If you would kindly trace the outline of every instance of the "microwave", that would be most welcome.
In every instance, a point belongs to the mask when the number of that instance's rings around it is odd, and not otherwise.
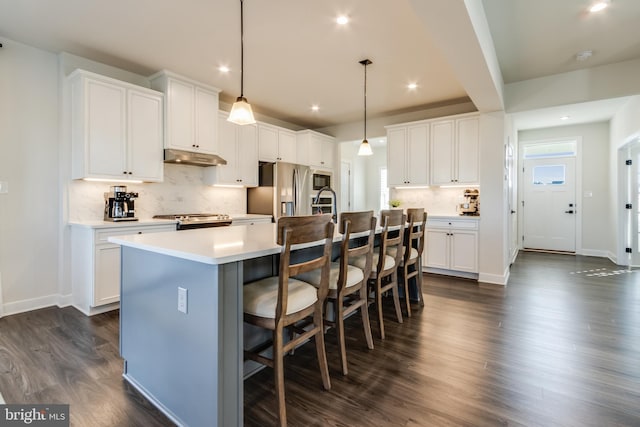
[[[312,186],[313,190],[319,190],[323,188],[324,187],[331,187],[331,176],[330,174],[322,173],[316,173],[318,172],[312,174]]]

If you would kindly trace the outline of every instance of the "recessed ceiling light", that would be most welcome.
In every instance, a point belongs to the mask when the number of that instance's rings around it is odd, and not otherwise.
[[[609,4],[611,2],[608,0],[598,0],[600,1],[596,1],[589,9],[589,12],[594,13],[604,10]]]
[[[314,105],[311,106],[311,110],[315,112],[319,111],[319,106],[314,104]]]
[[[593,51],[591,50],[583,50],[585,51],[581,51],[576,54],[576,60],[580,62],[588,60],[593,54]]]
[[[567,120],[571,117],[567,115],[566,115],[561,117],[560,116],[560,120]]]
[[[344,15],[341,15],[336,18],[336,22],[340,25],[345,25],[349,22],[349,18],[348,17]]]
[[[228,73],[230,70],[228,66],[222,65],[217,69],[222,73]]]
[[[415,90],[417,87],[417,83],[409,83],[407,86],[409,90]]]

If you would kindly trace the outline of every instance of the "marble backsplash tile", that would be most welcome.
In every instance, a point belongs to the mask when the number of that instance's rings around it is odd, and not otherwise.
[[[433,187],[424,189],[390,189],[390,200],[400,200],[400,207],[405,209],[415,207],[424,207],[428,214],[433,215],[458,215],[456,209],[457,205],[465,201],[463,195],[465,188],[450,188]]]
[[[160,183],[125,184],[128,191],[136,192],[140,195],[135,201],[135,206],[138,218],[147,219],[158,214],[187,213],[246,213],[246,190],[242,188],[228,188],[214,187],[203,184],[203,168],[195,166],[164,164],[164,182]],[[107,182],[91,182],[79,180],[74,180],[69,183],[69,221],[94,221],[103,219],[104,199],[104,193],[109,191],[111,184]]]

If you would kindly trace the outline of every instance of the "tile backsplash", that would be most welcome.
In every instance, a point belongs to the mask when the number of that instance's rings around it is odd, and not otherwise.
[[[164,164],[164,182],[160,183],[125,184],[128,191],[136,192],[140,195],[135,201],[135,206],[138,218],[147,219],[158,214],[187,213],[225,213],[229,214],[246,212],[246,190],[242,188],[230,188],[214,187],[203,184],[203,168],[195,166]],[[69,183],[69,221],[94,221],[103,219],[104,199],[104,193],[109,191],[111,183],[105,182],[91,182],[79,180],[74,180]]]
[[[465,188],[448,188],[434,187],[422,189],[390,189],[390,200],[401,200],[400,208],[424,207],[428,214],[442,216],[457,215],[456,206],[465,201],[463,195]]]

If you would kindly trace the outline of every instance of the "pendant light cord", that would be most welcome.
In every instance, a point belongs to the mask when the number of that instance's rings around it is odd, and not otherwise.
[[[244,23],[243,14],[243,0],[240,0],[241,6],[241,92],[240,96],[243,97],[243,84],[244,76],[243,78],[244,70],[244,33],[243,26],[244,28],[243,21]]]
[[[367,136],[366,137],[367,130],[367,104],[366,100],[367,94],[367,65],[368,65],[365,61],[364,66],[364,139],[366,142]]]

